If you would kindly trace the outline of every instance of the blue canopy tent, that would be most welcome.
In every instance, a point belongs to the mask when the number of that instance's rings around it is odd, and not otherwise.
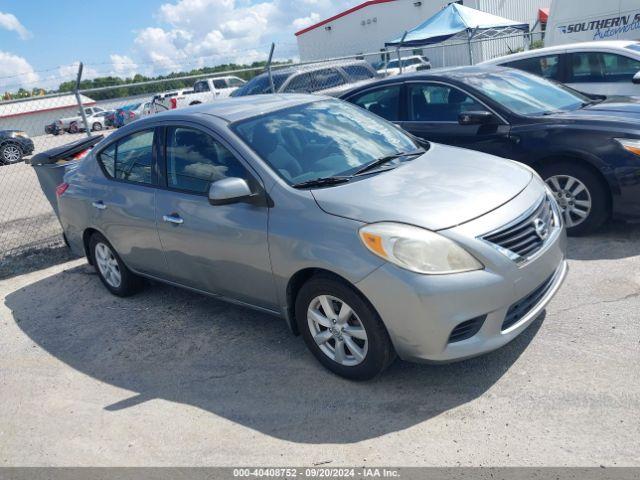
[[[438,43],[451,39],[464,38],[469,46],[469,60],[473,65],[473,54],[470,41],[492,38],[505,35],[511,35],[517,32],[529,32],[529,25],[494,15],[456,3],[452,3],[419,25],[406,32],[400,37],[385,43],[385,46],[408,47],[415,47]]]

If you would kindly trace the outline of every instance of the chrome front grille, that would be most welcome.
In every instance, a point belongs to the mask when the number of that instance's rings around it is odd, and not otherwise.
[[[560,219],[554,206],[554,200],[546,195],[536,207],[506,226],[480,237],[491,244],[508,257],[517,262],[524,262],[542,249],[546,242],[560,226]]]

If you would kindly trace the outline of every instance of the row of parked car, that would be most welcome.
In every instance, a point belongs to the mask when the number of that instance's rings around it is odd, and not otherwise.
[[[335,96],[301,94],[252,96],[273,90],[269,77],[256,77],[227,99],[142,118],[105,139],[91,138],[35,157],[33,164],[55,164],[51,174],[74,164],[58,181],[54,192],[42,185],[58,214],[71,250],[88,258],[108,291],[119,296],[132,295],[150,278],[282,316],[293,332],[301,334],[313,355],[329,370],[351,379],[368,379],[383,371],[397,356],[410,361],[446,362],[476,356],[509,343],[536,319],[563,283],[566,273],[566,232],[577,235],[593,231],[612,215],[640,216],[640,101],[636,98],[588,94],[521,70],[486,65],[409,73],[381,79],[376,75],[330,92]],[[273,87],[281,93],[314,69],[295,67]],[[334,67],[340,76],[350,75],[347,64]],[[74,159],[95,144],[82,160]]]

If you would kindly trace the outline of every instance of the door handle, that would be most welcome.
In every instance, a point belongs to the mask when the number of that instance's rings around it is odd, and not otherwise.
[[[107,208],[107,206],[101,200],[99,201],[94,201],[92,204],[92,206],[96,208],[96,209],[103,210]]]
[[[179,215],[175,214],[170,214],[172,215],[164,215],[163,217],[163,221],[170,223],[172,223],[178,225],[182,224],[184,221]]]

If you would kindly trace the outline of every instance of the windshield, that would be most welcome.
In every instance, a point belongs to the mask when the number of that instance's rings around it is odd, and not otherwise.
[[[412,139],[392,124],[362,109],[340,101],[332,100],[323,100],[281,110],[239,122],[231,128],[276,172],[290,184],[298,183],[319,178],[349,175],[355,173],[363,166],[383,157],[403,152],[414,151],[419,147]]]
[[[563,86],[549,81],[541,77],[517,70],[505,70],[498,73],[494,72],[465,77],[464,82],[513,112],[522,115],[538,115],[555,112],[575,110],[582,107],[586,103],[590,102],[589,98]]]
[[[271,87],[268,75],[266,74],[262,74],[255,77],[251,80],[238,88],[238,89],[231,93],[233,97],[250,95],[271,93]],[[290,74],[288,74],[273,72],[272,75],[276,93]]]

